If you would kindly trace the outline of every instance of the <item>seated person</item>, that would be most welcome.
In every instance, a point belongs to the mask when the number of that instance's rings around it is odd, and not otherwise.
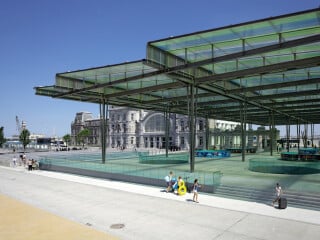
[[[39,165],[37,161],[32,159],[32,169],[34,170],[38,170],[39,169]]]

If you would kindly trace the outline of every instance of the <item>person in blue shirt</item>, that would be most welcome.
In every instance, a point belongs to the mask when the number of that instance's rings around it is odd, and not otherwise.
[[[166,184],[166,188],[167,186],[166,191],[167,193],[171,191],[172,191],[173,179],[174,176],[172,171],[170,171],[169,176],[168,174],[165,178]]]

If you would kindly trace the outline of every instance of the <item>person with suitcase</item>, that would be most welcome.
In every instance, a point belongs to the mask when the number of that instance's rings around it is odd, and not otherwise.
[[[274,205],[277,201],[278,203],[279,209],[281,206],[280,202],[281,204],[282,189],[279,183],[277,183],[275,188],[276,198],[273,200],[272,205],[274,208]]]

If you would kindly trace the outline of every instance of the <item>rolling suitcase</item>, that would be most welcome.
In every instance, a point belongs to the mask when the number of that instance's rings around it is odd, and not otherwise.
[[[287,199],[285,198],[280,198],[278,202],[279,208],[280,209],[285,209],[287,206]]]

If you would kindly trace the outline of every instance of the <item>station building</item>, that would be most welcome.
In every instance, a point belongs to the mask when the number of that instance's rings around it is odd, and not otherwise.
[[[166,144],[165,131],[166,126],[165,121],[164,114],[159,112],[142,110],[123,107],[110,106],[108,114],[106,135],[107,135],[106,145],[110,148],[141,148],[165,148]],[[71,125],[71,130],[72,144],[76,145],[76,137],[79,132],[84,129],[89,129],[90,134],[87,139],[87,145],[101,145],[101,121],[99,117],[95,117],[89,112],[77,112],[75,118]],[[188,116],[184,115],[171,113],[169,117],[170,121],[169,136],[169,141],[168,146],[173,150],[187,150],[190,146],[189,140],[190,136],[189,123]],[[227,130],[230,131],[235,130],[239,123],[219,120],[208,120],[201,118],[197,118],[196,123],[196,147],[202,149],[206,147],[207,143],[211,146],[220,143],[220,138],[214,138],[207,140],[206,135],[206,129],[213,129],[218,128],[223,131]]]
[[[127,149],[142,148],[165,148],[166,144],[165,117],[163,113],[123,107],[110,106],[108,112],[106,136],[106,146],[109,148],[123,148]],[[211,148],[215,149],[236,148],[240,148],[241,144],[241,138],[240,123],[213,119],[196,118],[196,148],[200,149]],[[86,144],[90,146],[101,146],[101,118],[93,116],[91,112],[77,112],[74,120],[71,124],[71,128],[72,146],[77,144],[77,136],[81,130],[88,129],[90,133],[86,140]],[[188,116],[184,115],[171,113],[169,117],[170,121],[169,128],[169,141],[168,145],[171,150],[188,150],[190,146],[190,133]],[[246,146],[262,149],[268,148],[269,144],[269,131],[262,127],[255,130],[249,125],[246,140]],[[279,139],[279,130],[276,130],[277,139]]]

